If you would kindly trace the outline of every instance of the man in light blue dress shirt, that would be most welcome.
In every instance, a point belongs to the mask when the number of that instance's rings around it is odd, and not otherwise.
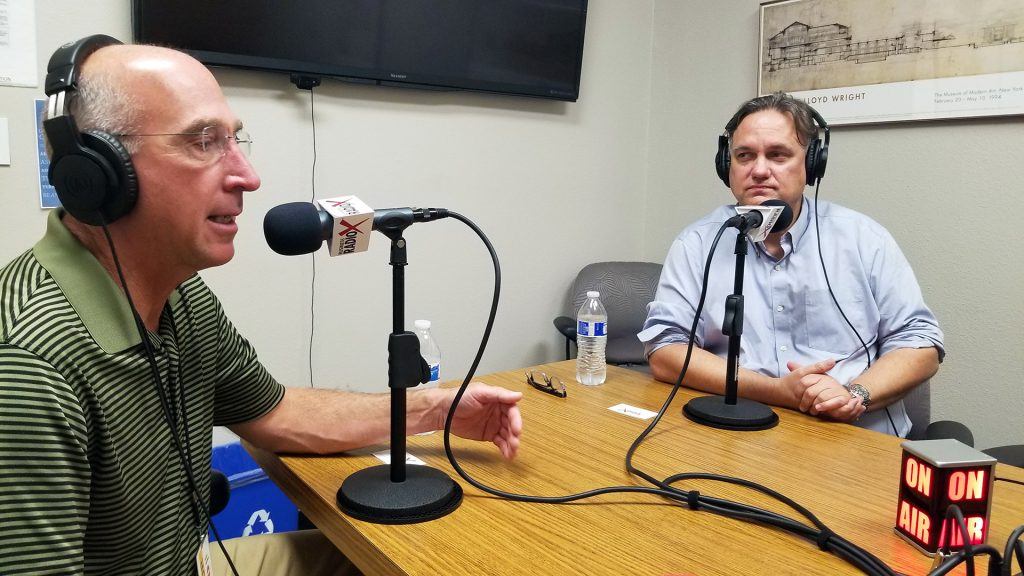
[[[738,379],[739,396],[905,437],[912,426],[901,398],[936,373],[944,353],[942,332],[924,300],[912,269],[891,235],[875,221],[859,213],[828,202],[817,202],[821,252],[836,299],[858,335],[847,325],[829,292],[819,259],[814,200],[803,196],[808,181],[807,150],[822,146],[809,105],[784,94],[772,94],[746,102],[727,125],[726,164],[719,170],[739,205],[759,204],[769,199],[782,199],[793,211],[793,223],[784,231],[772,234],[749,250],[745,260],[743,328]],[[719,227],[736,212],[733,205],[723,206],[685,229],[674,241],[666,260],[655,299],[649,306],[644,329],[640,334],[655,378],[674,383],[681,369],[699,297],[706,258]],[[712,263],[705,305],[695,332],[695,346],[684,384],[699,390],[724,394],[728,337],[722,334],[725,298],[734,291],[734,231],[724,232]],[[870,363],[861,340],[871,355]]]

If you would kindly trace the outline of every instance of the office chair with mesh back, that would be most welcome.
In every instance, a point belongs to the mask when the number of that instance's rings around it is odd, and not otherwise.
[[[576,342],[576,313],[585,300],[587,291],[596,290],[600,292],[600,298],[608,313],[608,338],[606,350],[606,359],[609,364],[624,365],[647,365],[643,345],[635,336],[641,329],[647,314],[647,306],[654,298],[662,268],[661,264],[642,262],[600,262],[587,265],[578,274],[568,292],[564,308],[565,315],[555,318],[553,322],[556,328],[566,339],[566,360],[571,358],[571,343]]]

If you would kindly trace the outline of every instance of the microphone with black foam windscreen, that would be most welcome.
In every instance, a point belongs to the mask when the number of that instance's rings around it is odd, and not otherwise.
[[[421,356],[417,336],[404,328],[405,268],[408,264],[407,245],[402,232],[411,224],[449,217],[449,210],[434,208],[394,208],[375,211],[353,195],[314,201],[296,202],[280,205],[270,210],[264,220],[265,236],[270,248],[283,255],[298,255],[314,252],[327,240],[330,256],[367,251],[371,231],[376,229],[391,240],[390,263],[392,267],[392,330],[388,343],[388,385],[391,390],[390,413],[391,441],[391,463],[362,469],[346,478],[337,492],[337,504],[346,514],[365,521],[389,524],[402,524],[425,521],[443,516],[456,509],[462,501],[462,488],[443,472],[428,466],[406,466],[407,389],[429,381],[429,367]]]
[[[789,227],[793,219],[793,211],[784,201],[777,199],[769,199],[759,205],[750,205],[736,206],[737,215],[730,218],[726,221],[726,226],[737,228],[741,233],[745,233],[752,241],[757,242],[763,241],[769,234],[783,231]]]
[[[449,210],[436,208],[393,208],[374,210],[354,196],[344,196],[308,202],[291,202],[274,207],[266,215],[264,221],[264,232],[268,245],[276,252],[283,255],[299,255],[315,252],[326,240],[331,257],[366,251],[369,245],[370,231],[377,230],[387,234],[392,231],[404,229],[413,223],[426,222],[447,217]]]

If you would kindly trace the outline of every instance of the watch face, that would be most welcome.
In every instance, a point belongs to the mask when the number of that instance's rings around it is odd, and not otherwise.
[[[848,387],[851,394],[859,396],[861,398],[863,406],[866,408],[871,403],[870,394],[865,387],[859,384],[852,384]]]

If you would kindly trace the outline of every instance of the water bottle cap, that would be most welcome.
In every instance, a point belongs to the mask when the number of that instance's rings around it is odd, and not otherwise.
[[[586,294],[588,298],[599,298],[601,292],[597,291],[588,291]]]
[[[431,328],[431,323],[429,320],[419,319],[414,321],[414,325],[416,329],[421,330],[426,330]]]

